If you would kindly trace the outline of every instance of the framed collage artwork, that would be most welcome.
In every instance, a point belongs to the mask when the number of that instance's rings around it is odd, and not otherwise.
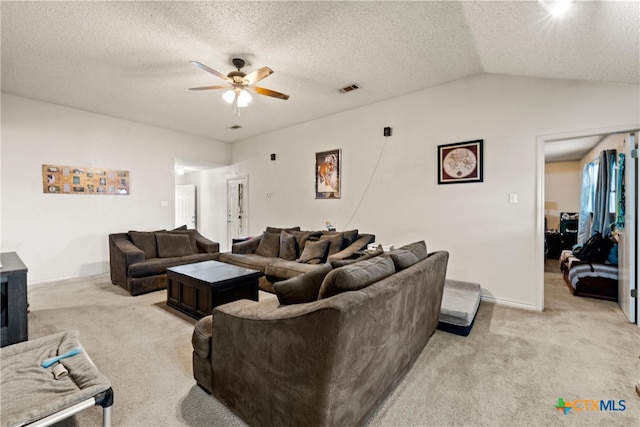
[[[98,168],[93,168],[51,165],[42,165],[42,171],[43,193],[58,194],[87,194],[110,195],[129,195],[129,171]]]

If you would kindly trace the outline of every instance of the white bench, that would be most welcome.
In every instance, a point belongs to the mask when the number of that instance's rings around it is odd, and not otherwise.
[[[0,426],[48,426],[95,405],[103,406],[103,427],[109,427],[111,423],[111,408],[113,401],[113,392],[109,382],[97,369],[80,344],[76,331],[67,331],[30,341],[26,341],[5,347],[0,350],[1,374],[0,389],[1,399]],[[63,359],[52,365],[44,363],[46,359],[59,356],[75,348],[80,348],[80,353]]]
[[[479,308],[481,297],[481,288],[480,284],[447,279],[445,283],[439,320],[438,329],[444,331],[464,336],[469,335]]]

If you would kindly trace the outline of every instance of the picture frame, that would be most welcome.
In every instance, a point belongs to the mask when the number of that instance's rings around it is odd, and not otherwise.
[[[51,194],[84,194],[117,195],[129,195],[130,177],[129,170],[118,170],[99,168],[92,168],[42,164],[42,174],[43,192]]]
[[[477,182],[483,182],[483,139],[442,145],[438,145],[438,184],[470,183]]]
[[[341,148],[315,153],[315,199],[341,199]]]

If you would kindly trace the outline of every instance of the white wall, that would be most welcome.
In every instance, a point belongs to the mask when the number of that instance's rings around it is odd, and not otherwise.
[[[480,75],[249,139],[233,145],[233,160],[237,173],[249,175],[250,234],[257,235],[267,226],[299,225],[307,229],[321,229],[328,219],[339,229],[355,228],[376,234],[378,242],[392,243],[398,246],[424,238],[430,251],[442,249],[450,251],[448,277],[481,283],[486,298],[528,308],[536,308],[539,297],[536,258],[536,216],[544,207],[536,206],[536,142],[537,136],[638,123],[640,99],[639,86],[595,84],[493,75]],[[484,183],[437,185],[437,145],[475,139],[485,140]],[[342,200],[314,200],[314,152],[342,148]],[[393,127],[393,137],[382,136],[384,126]],[[518,204],[509,204],[509,193],[518,193]],[[269,153],[277,153],[277,162],[270,161]]]
[[[554,162],[545,164],[545,216],[547,219],[547,228],[552,229],[560,229],[559,218],[561,212],[579,212],[580,205],[581,183],[581,175],[582,171],[580,161],[569,161],[565,162]]]
[[[29,269],[28,283],[44,282],[64,278],[109,272],[108,234],[136,229],[143,230],[174,228],[175,181],[174,162],[176,157],[185,158],[209,159],[213,163],[229,164],[231,152],[228,144],[190,135],[13,96],[2,94],[1,199],[1,252],[17,252]],[[129,170],[130,174],[130,196],[44,194],[42,189],[41,164],[52,164]],[[168,207],[161,207],[161,201],[168,201]]]

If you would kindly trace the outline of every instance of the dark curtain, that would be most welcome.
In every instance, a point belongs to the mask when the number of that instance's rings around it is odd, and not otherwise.
[[[596,185],[596,189],[592,230],[592,235],[599,231],[604,237],[611,235],[610,225],[614,220],[611,212],[612,196],[616,193],[611,191],[617,183],[613,180],[616,161],[616,150],[607,150],[601,152],[599,158],[599,164],[598,177]]]

